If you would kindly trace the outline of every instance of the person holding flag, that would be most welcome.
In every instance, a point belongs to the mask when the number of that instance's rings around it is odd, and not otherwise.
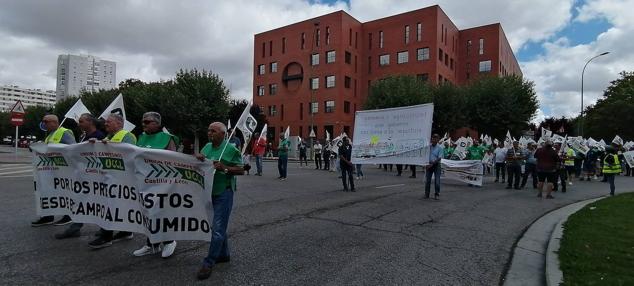
[[[288,139],[290,131],[288,126],[285,133],[280,135],[280,141],[278,147],[278,170],[280,177],[279,175],[278,179],[284,182],[287,178],[288,152],[290,148],[290,143]]]
[[[261,135],[257,132],[253,134],[257,138],[252,147],[256,162],[256,167],[257,171],[256,176],[262,176],[262,162],[265,151],[267,145],[266,140],[266,123],[264,127]]]

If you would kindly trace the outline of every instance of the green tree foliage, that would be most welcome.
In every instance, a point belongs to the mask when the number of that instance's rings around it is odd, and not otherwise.
[[[536,136],[537,138],[541,137],[542,132],[542,128],[545,128],[555,133],[559,134],[563,136],[565,135],[572,136],[577,136],[577,130],[573,127],[575,127],[572,120],[563,116],[561,118],[557,118],[553,117],[547,118],[540,122],[538,128],[536,128]],[[563,133],[559,131],[563,129]]]
[[[634,72],[620,72],[621,77],[611,82],[611,85],[605,90],[602,98],[595,104],[586,108],[584,117],[584,137],[602,138],[607,141],[611,141],[614,136],[618,135],[626,140],[630,140],[634,139],[634,128],[631,126],[634,121]]]
[[[365,109],[376,109],[407,106],[432,102],[432,88],[424,81],[420,80],[413,76],[404,75],[402,76],[393,76],[377,81],[371,86],[370,93],[365,104]]]

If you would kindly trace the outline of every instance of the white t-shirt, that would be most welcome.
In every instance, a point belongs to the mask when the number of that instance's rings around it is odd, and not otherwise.
[[[506,156],[508,149],[499,147],[494,150],[495,157],[494,155],[495,161],[497,163],[501,163],[505,162]]]

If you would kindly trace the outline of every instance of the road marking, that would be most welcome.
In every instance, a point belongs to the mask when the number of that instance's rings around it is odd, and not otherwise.
[[[15,166],[0,168],[0,171],[7,170],[24,169],[28,168],[32,168],[32,165],[15,165]]]
[[[390,185],[380,186],[374,187],[378,189],[384,188],[387,188],[400,186],[404,186],[406,184],[396,184],[394,185]]]
[[[29,175],[24,175],[8,176],[0,176],[0,178],[14,178],[29,177],[33,177],[33,175],[31,174]]]
[[[6,172],[0,173],[0,176],[12,174],[25,173],[32,172],[32,170],[30,169],[28,170],[23,170],[10,172]]]

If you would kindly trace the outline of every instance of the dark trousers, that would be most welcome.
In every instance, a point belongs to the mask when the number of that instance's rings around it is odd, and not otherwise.
[[[553,190],[556,191],[558,190],[558,185],[560,181],[561,184],[561,188],[562,192],[566,192],[566,183],[567,177],[566,170],[564,169],[560,169],[556,171],[555,175],[555,179],[553,185]]]
[[[383,168],[385,172],[386,170],[387,172],[388,166],[389,165],[390,173],[392,170],[393,166],[392,164],[383,164]]]
[[[507,187],[510,187],[519,188],[520,182],[521,166],[516,164],[510,164],[508,165],[507,166],[508,178],[507,183],[508,181]]]
[[[573,166],[565,166],[565,171],[567,175],[568,178],[572,178],[575,174],[575,167]]]
[[[505,162],[500,162],[502,163],[495,163],[495,169],[496,181],[499,181],[500,173],[501,173],[502,180],[505,180],[505,172],[506,166]]]
[[[106,230],[102,228],[100,232],[102,238],[108,241],[111,241],[113,238],[114,231],[110,230]],[[122,235],[128,235],[131,233],[129,232],[120,231],[119,233]]]
[[[583,160],[581,159],[574,159],[574,160],[575,178],[579,178],[581,175],[582,166]]]
[[[439,194],[440,192],[440,185],[441,167],[439,163],[438,164],[434,164],[433,166],[426,170],[425,192],[425,196],[428,197],[430,193],[431,184],[432,176],[434,177],[434,184],[435,194]]]
[[[329,156],[325,156],[323,157],[324,161],[324,170],[330,170],[330,160]]]
[[[344,190],[348,190],[348,181],[350,186],[350,191],[355,189],[354,185],[353,174],[353,167],[348,165],[344,163],[340,165],[341,173],[342,171],[342,176],[341,176],[343,184]]]
[[[412,174],[411,175],[412,177],[416,177],[416,165],[410,165],[409,167]]]
[[[320,154],[315,154],[315,163],[316,169],[321,169],[322,165],[322,155]]]
[[[531,174],[532,178],[532,182],[533,188],[537,188],[537,176],[536,165],[531,163],[527,163],[525,166],[525,171],[523,175],[521,186],[522,188],[526,185],[529,174]]]
[[[300,166],[302,166],[302,161],[304,162],[306,166],[308,165],[307,160],[307,154],[304,152],[300,152],[299,158],[300,160]]]
[[[279,156],[278,161],[278,171],[281,179],[282,178],[286,178],[287,176],[287,169],[288,157],[286,156]]]
[[[397,176],[400,176],[402,174],[403,166],[402,164],[396,164],[397,174]]]
[[[610,194],[613,195],[615,194],[615,183],[614,185],[615,178],[615,174],[609,173],[611,174],[605,174],[605,175],[610,186]]]

